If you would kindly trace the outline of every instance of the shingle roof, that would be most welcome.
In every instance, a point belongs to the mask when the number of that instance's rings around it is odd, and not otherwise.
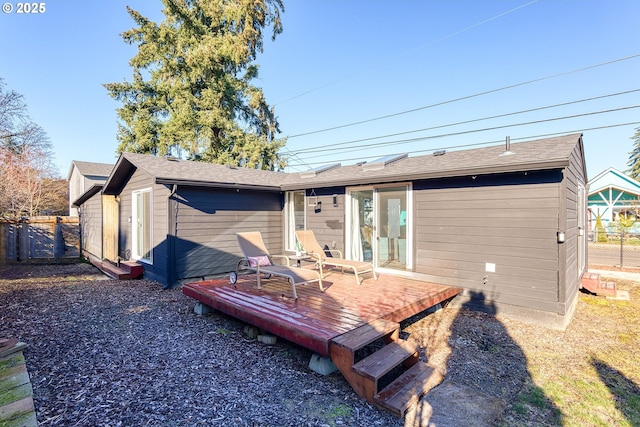
[[[80,173],[84,176],[89,176],[108,177],[113,169],[114,164],[99,163],[73,160],[72,165],[70,169],[69,174],[70,175],[74,165]]]
[[[105,186],[105,193],[110,194],[118,188],[122,181],[128,179],[128,170],[132,167],[139,168],[155,179],[155,183],[165,183],[170,184],[174,183],[186,185],[248,187],[252,188],[278,190],[285,177],[284,173],[244,168],[236,168],[203,162],[170,159],[151,155],[128,153],[123,153],[118,161],[114,173],[110,178]]]
[[[581,134],[573,134],[564,136],[510,144],[512,155],[502,155],[505,151],[505,145],[447,152],[438,156],[431,155],[402,158],[380,169],[367,170],[361,165],[354,165],[331,169],[308,178],[303,178],[300,173],[287,174],[287,178],[283,185],[284,190],[329,186],[337,186],[391,182],[401,180],[439,178],[446,177],[544,169],[564,167],[569,165],[571,154],[581,139]]]
[[[504,145],[448,152],[440,156],[431,155],[401,158],[381,168],[365,168],[361,165],[352,165],[332,168],[315,174],[275,172],[244,168],[235,168],[209,163],[169,159],[150,155],[129,153],[122,154],[103,190],[105,194],[117,194],[135,168],[139,168],[155,179],[156,183],[206,186],[243,187],[274,191],[337,186],[370,184],[410,180],[546,169],[567,167],[570,163],[571,154],[581,140],[581,133],[511,144],[512,155],[502,155],[505,151]]]

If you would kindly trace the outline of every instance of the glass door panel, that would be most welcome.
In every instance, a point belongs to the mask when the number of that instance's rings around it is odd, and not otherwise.
[[[382,268],[401,269],[403,270],[407,268],[407,186],[399,187],[382,187],[376,189],[377,197],[376,209],[377,223],[377,239],[378,245],[377,256],[378,266]]]

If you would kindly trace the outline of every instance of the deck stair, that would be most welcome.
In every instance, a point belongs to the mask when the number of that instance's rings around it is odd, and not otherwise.
[[[141,278],[145,270],[143,266],[134,261],[122,261],[117,264],[104,260],[98,266],[104,273],[118,280],[126,280]]]
[[[364,398],[370,403],[389,411],[397,416],[402,417],[409,406],[442,381],[442,373],[418,359],[418,346],[414,343],[399,338],[400,324],[382,319],[377,319],[333,339],[330,345],[331,358],[357,394]]]
[[[585,272],[582,277],[581,282],[583,288],[588,290],[588,291],[597,295],[608,296],[617,296],[616,282],[602,281],[600,273],[590,272]]]

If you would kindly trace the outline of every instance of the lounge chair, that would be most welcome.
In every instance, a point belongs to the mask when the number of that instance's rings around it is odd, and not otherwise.
[[[377,275],[372,263],[360,261],[349,260],[342,258],[342,253],[338,250],[329,250],[330,253],[337,253],[337,257],[331,256],[327,256],[326,252],[317,241],[313,231],[309,230],[297,230],[296,235],[297,239],[302,245],[305,251],[316,260],[319,265],[321,273],[325,266],[333,266],[340,267],[344,272],[344,269],[350,269],[354,273],[357,283],[361,284],[362,280],[359,276],[362,274],[372,272],[375,280],[377,280]]]
[[[292,286],[294,299],[297,299],[296,286],[314,282],[318,282],[320,290],[324,292],[321,275],[317,271],[304,268],[298,268],[289,266],[289,258],[285,255],[270,255],[266,248],[260,232],[243,232],[237,234],[237,239],[244,256],[237,264],[236,271],[231,273],[230,278],[231,283],[236,283],[239,272],[241,268],[256,272],[258,289],[261,289],[261,274],[265,274],[267,278],[271,276],[279,276],[288,279]],[[286,265],[277,265],[273,263],[272,258],[284,258],[286,261]]]

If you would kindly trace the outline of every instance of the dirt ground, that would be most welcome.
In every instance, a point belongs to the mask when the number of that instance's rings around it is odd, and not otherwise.
[[[339,373],[323,377],[308,370],[309,352],[280,339],[276,346],[266,346],[245,336],[243,323],[219,313],[202,316],[193,314],[193,301],[178,290],[164,290],[154,281],[117,281],[106,278],[88,264],[62,266],[0,267],[0,337],[16,337],[30,345],[25,352],[34,391],[34,400],[40,425],[118,426],[133,425],[167,426],[216,425],[385,426],[452,425],[435,419],[453,411],[466,399],[458,397],[426,411],[429,395],[403,421],[360,400]],[[640,395],[640,373],[635,352],[640,348],[639,320],[640,282],[622,282],[620,286],[629,292],[632,302],[619,302],[581,293],[574,320],[564,332],[468,310],[449,307],[402,322],[404,336],[421,344],[421,359],[446,371],[445,382],[432,391],[464,390],[480,400],[468,399],[469,415],[465,426],[604,425],[637,425],[640,409],[628,408],[639,403],[628,396]],[[616,394],[613,386],[596,389],[615,371],[621,374],[623,393]],[[583,406],[584,392],[602,397],[593,411]],[[472,405],[483,407],[483,416],[474,416]]]

